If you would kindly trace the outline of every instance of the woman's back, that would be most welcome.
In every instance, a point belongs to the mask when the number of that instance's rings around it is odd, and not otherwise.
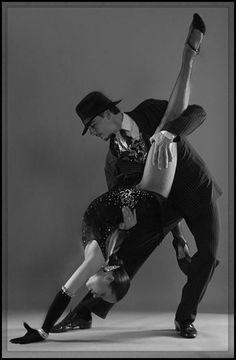
[[[85,213],[82,222],[82,239],[84,248],[91,240],[96,240],[98,243],[105,259],[107,259],[108,240],[110,239],[110,235],[119,227],[119,224],[123,222],[122,207],[127,206],[131,209],[136,209],[137,219],[137,226],[141,225],[144,226],[155,226],[156,231],[162,231],[161,224],[162,205],[164,198],[150,191],[141,190],[134,187],[121,188],[110,191],[103,194],[97,198],[90,204]],[[153,217],[156,220],[153,222]],[[157,220],[159,216],[160,221]]]

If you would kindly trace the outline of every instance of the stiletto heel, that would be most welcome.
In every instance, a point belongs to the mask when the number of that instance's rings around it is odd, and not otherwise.
[[[187,258],[191,258],[189,253],[189,249],[187,243],[183,238],[179,237],[175,237],[172,242],[173,245],[175,249],[176,253],[176,254],[177,259]]]

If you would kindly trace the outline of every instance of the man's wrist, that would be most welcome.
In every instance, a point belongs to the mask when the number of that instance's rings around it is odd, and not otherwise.
[[[174,135],[168,131],[164,130],[161,131],[161,132],[164,136],[173,141],[175,139],[175,135]]]
[[[174,135],[168,131],[164,130],[161,131],[157,133],[155,133],[150,137],[149,141],[150,139],[151,144],[157,140],[159,139],[159,135],[160,133],[170,140],[173,141],[174,141],[175,137],[175,135]]]

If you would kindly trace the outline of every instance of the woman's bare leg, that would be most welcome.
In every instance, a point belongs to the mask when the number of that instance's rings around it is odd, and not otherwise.
[[[176,81],[170,96],[167,109],[159,126],[158,125],[159,132],[166,121],[171,121],[177,119],[188,106],[189,102],[191,87],[191,78],[193,65],[197,54],[187,43],[185,43],[182,56],[182,61],[180,70]],[[203,39],[203,35],[200,31],[196,29],[192,29],[190,25],[189,33],[187,37],[188,41],[194,48],[198,49],[201,44]]]
[[[181,68],[169,99],[168,106],[161,122],[161,123],[174,120],[180,116],[182,112],[186,109],[189,103],[190,91],[190,83],[193,63],[197,53],[192,48],[198,49],[200,47],[203,37],[203,35],[198,29],[193,29],[191,25],[187,38],[187,42],[191,44],[191,46],[185,43],[183,51]],[[162,169],[158,169],[157,165],[152,165],[152,157],[154,149],[154,144],[152,144],[148,154],[142,179],[139,185],[140,188],[156,192],[165,197],[168,197],[174,178],[177,161],[177,147],[176,143],[170,143],[173,158],[172,162],[169,163],[168,168]]]
[[[152,157],[154,149],[154,142],[149,150],[144,170],[142,179],[138,186],[138,188],[155,192],[167,198],[171,189],[175,173],[177,162],[177,147],[176,143],[171,143],[171,148],[173,159],[169,164],[168,168],[158,169],[157,165],[153,165],[152,161]]]

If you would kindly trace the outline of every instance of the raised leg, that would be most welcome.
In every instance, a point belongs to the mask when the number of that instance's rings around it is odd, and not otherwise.
[[[183,50],[181,67],[176,81],[170,96],[168,106],[161,122],[158,127],[157,132],[161,130],[163,126],[167,121],[171,121],[177,119],[188,106],[189,102],[191,87],[191,79],[193,64],[203,39],[203,36],[205,32],[205,29],[199,19],[195,17],[196,19],[192,21],[186,41]]]

